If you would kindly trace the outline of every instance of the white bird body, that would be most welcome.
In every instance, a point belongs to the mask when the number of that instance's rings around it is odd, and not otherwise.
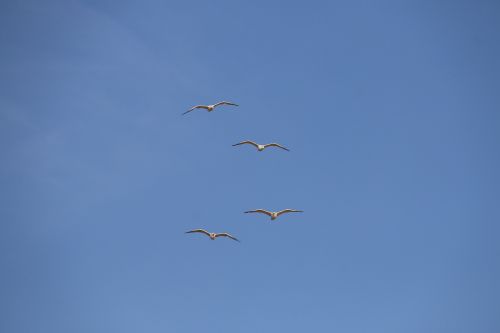
[[[275,220],[276,219],[281,215],[285,213],[296,212],[303,212],[302,210],[286,209],[279,211],[275,212],[269,211],[262,209],[255,209],[257,210],[245,211],[245,213],[261,213],[270,216],[271,220]]]
[[[194,108],[203,108],[207,110],[209,112],[213,111],[215,108],[216,107],[215,104],[213,105],[200,105]]]
[[[237,106],[239,105],[231,102],[223,101],[222,101],[220,102],[215,104],[209,105],[197,105],[193,107],[187,111],[183,113],[183,115],[188,113],[196,109],[205,109],[209,112],[213,111],[215,108],[221,105],[226,105]]]
[[[246,141],[243,141],[233,145],[233,146],[237,146],[245,144],[249,144],[254,146],[255,147],[256,147],[259,152],[263,151],[265,148],[270,147],[277,147],[287,151],[291,151],[289,149],[277,143],[261,144],[259,144],[255,142],[248,140],[244,140]]]

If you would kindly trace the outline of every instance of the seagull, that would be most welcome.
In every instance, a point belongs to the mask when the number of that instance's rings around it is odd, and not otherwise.
[[[227,237],[239,242],[240,242],[239,240],[228,233],[210,233],[205,230],[201,229],[196,229],[188,231],[185,233],[202,233],[210,237],[210,239],[214,240],[218,237]]]
[[[197,105],[193,107],[187,111],[183,113],[183,115],[188,113],[196,109],[205,109],[209,112],[213,111],[215,108],[221,105],[227,105],[236,106],[240,106],[237,104],[225,101],[221,101],[221,102],[211,105]]]
[[[262,144],[258,144],[252,141],[246,140],[233,145],[231,146],[236,146],[246,144],[250,144],[254,146],[259,150],[257,151],[263,151],[265,148],[270,147],[277,147],[283,149],[287,151],[291,151],[289,149],[281,145],[276,143]]]
[[[243,213],[262,213],[267,215],[271,217],[271,220],[275,220],[276,218],[282,214],[286,213],[295,212],[303,212],[302,210],[286,209],[276,212],[272,212],[262,209],[255,209],[257,210],[246,211]]]

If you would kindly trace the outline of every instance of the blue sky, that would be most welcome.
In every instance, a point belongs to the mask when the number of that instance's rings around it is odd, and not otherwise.
[[[498,332],[500,328],[499,197],[500,87],[499,5],[494,1],[264,1],[26,1],[0,2],[0,196],[2,204],[0,211],[0,331],[10,333],[151,332],[341,332],[345,333]],[[304,214],[291,214],[271,223],[266,217],[242,213],[255,208],[278,210],[287,207],[306,210]],[[282,143],[293,151],[268,150],[259,153],[249,147],[231,147],[241,139]],[[240,103],[240,107],[180,115],[194,104],[215,102],[224,99]],[[243,242],[183,234],[192,227],[231,232]]]

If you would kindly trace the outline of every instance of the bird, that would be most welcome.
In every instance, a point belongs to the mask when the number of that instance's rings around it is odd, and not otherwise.
[[[275,220],[276,218],[282,214],[286,213],[295,212],[303,212],[302,210],[286,209],[276,212],[272,212],[262,209],[255,209],[257,210],[246,211],[243,213],[262,213],[267,215],[271,217],[271,220]]]
[[[265,148],[270,147],[277,147],[287,151],[291,151],[289,149],[277,143],[262,144],[258,144],[252,141],[246,140],[233,145],[231,146],[236,146],[246,144],[250,144],[254,146],[259,150],[257,151],[263,151]]]
[[[202,233],[206,235],[211,239],[214,240],[218,237],[227,237],[236,241],[240,242],[239,240],[228,233],[212,233],[205,231],[207,230],[199,229],[196,229],[185,232],[186,233]]]
[[[209,112],[213,111],[215,108],[221,105],[229,105],[234,106],[238,106],[240,105],[230,102],[226,101],[222,101],[215,104],[209,105],[197,105],[193,107],[187,111],[182,114],[184,115],[196,109],[205,109]]]

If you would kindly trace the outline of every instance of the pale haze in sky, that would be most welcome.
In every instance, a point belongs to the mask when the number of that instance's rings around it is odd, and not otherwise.
[[[197,332],[500,333],[500,91],[500,3],[486,0],[380,1],[195,1],[28,0],[0,2],[0,332],[13,333],[193,333]],[[270,210],[301,209],[304,213],[282,215],[275,222],[263,215],[242,213],[259,207]],[[267,149],[261,153],[251,146],[231,146],[243,140],[280,143],[292,150]],[[194,227],[234,234],[242,243],[221,237],[214,241],[200,234],[184,234]],[[241,106],[224,106],[209,114],[203,109],[180,115],[195,104],[211,104],[225,99]]]

